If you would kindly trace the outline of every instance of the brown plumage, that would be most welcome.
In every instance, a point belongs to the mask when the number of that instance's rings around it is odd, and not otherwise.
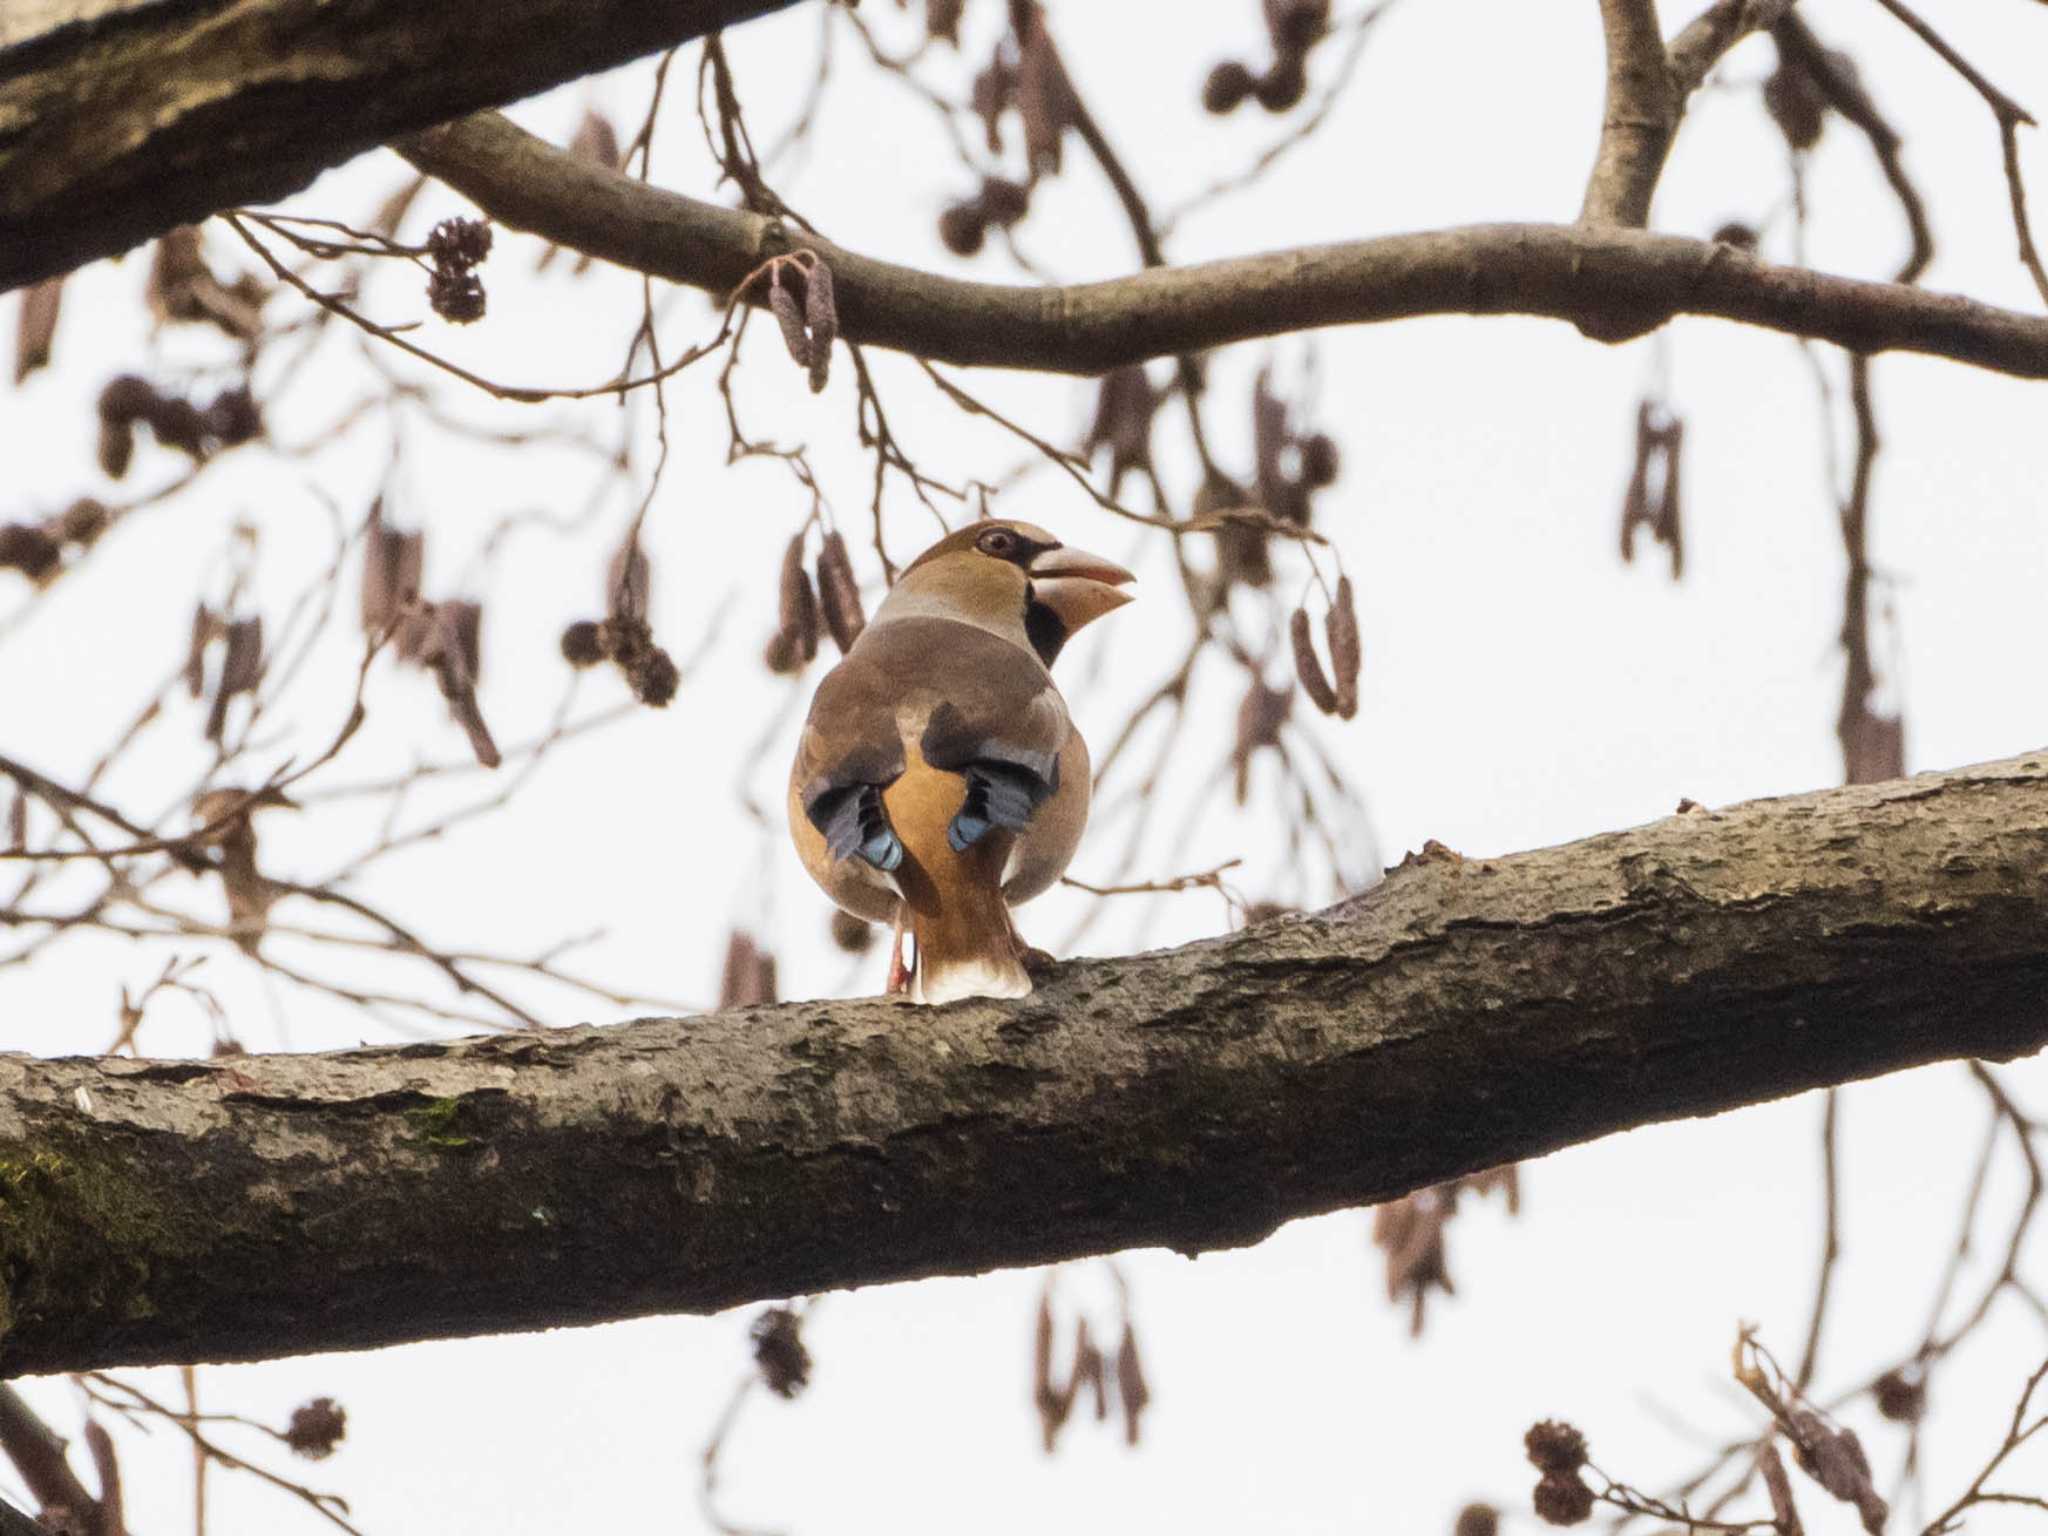
[[[1070,633],[1128,601],[1128,573],[1101,558],[1066,549],[1041,528],[1017,522],[983,522],[943,539],[913,562],[840,664],[821,682],[800,742],[787,796],[792,834],[805,867],[834,901],[857,916],[909,928],[918,949],[912,996],[927,1003],[974,995],[1017,996],[1032,989],[1009,908],[1051,887],[1068,865],[1086,824],[1091,776],[1087,750],[1047,669]]]

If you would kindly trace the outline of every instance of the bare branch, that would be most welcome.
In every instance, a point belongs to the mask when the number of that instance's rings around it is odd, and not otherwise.
[[[1655,0],[1600,0],[1607,61],[1605,101],[1601,134],[1580,217],[1587,225],[1641,228],[1647,224],[1651,201],[1682,111],[1682,101],[1662,41]]]
[[[1974,88],[1993,113],[2000,133],[2002,157],[2021,259],[2044,301],[2048,303],[2048,276],[2032,238],[2018,153],[2018,128],[2035,125],[2035,119],[2022,106],[1994,85],[1920,16],[1900,0],[1879,0],[1880,4],[1904,23]]]
[[[1675,84],[1682,97],[1699,88],[1713,68],[1730,49],[1754,31],[1769,29],[1790,7],[1794,0],[1716,0],[1673,39],[1669,50],[1670,66]]]
[[[1619,229],[1545,225],[1472,226],[1147,271],[1104,282],[1048,288],[968,283],[874,260],[757,215],[720,208],[596,168],[489,114],[403,141],[402,151],[422,169],[453,184],[499,221],[671,281],[727,295],[772,255],[812,249],[833,268],[843,338],[946,362],[1084,374],[1257,337],[1441,313],[1542,315],[1567,320],[1604,341],[1642,335],[1681,313],[1716,316],[1870,352],[1910,350],[2026,377],[2048,377],[2048,321],[1953,296],[1767,264],[1725,245]]]

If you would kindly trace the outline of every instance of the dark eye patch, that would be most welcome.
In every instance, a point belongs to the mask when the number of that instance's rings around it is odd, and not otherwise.
[[[1056,545],[1035,540],[1008,528],[994,528],[983,533],[976,541],[975,548],[986,555],[1025,567],[1040,553]]]

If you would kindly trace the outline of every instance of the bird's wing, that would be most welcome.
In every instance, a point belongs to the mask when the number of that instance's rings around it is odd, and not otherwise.
[[[1071,728],[1066,708],[1043,665],[1027,650],[969,624],[919,616],[872,627],[820,687],[799,746],[795,778],[802,810],[823,836],[835,860],[857,853],[879,869],[893,868],[902,851],[882,809],[880,792],[904,773],[907,732],[930,767],[961,775],[967,782],[966,798],[948,831],[948,841],[959,852],[996,829],[1021,830],[1059,784],[1059,758]]]
[[[1060,785],[1060,756],[1072,729],[1064,702],[1038,658],[999,638],[973,630],[981,642],[949,653],[935,701],[919,738],[919,753],[932,768],[960,774],[967,782],[965,799],[948,830],[948,843],[957,853],[974,845],[994,830],[1021,832]]]
[[[904,747],[897,721],[897,692],[888,674],[857,650],[830,673],[819,686],[801,736],[791,782],[803,813],[822,836],[833,863],[857,854],[884,873],[900,864],[904,852],[883,811],[880,793],[905,771]]]

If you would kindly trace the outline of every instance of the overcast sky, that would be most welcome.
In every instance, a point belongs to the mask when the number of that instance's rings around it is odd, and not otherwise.
[[[951,1530],[1444,1531],[1467,1498],[1527,1508],[1521,1432],[1546,1415],[1578,1422],[1610,1474],[1656,1488],[1756,1418],[1736,1401],[1726,1361],[1739,1321],[1796,1356],[1817,1265],[1819,1100],[1611,1137],[1527,1168],[1523,1216],[1474,1202],[1453,1228],[1454,1298],[1411,1341],[1358,1212],[1299,1222],[1245,1252],[1123,1257],[1155,1397],[1140,1450],[1087,1423],[1041,1454],[1027,1376],[1038,1271],[830,1295],[809,1327],[817,1379],[798,1404],[752,1401],[727,1446],[722,1484],[733,1519],[811,1536]],[[1359,719],[1317,728],[1364,802],[1349,841],[1357,881],[1433,836],[1471,855],[1509,852],[1648,821],[1687,796],[1710,804],[1837,783],[1842,559],[1811,363],[1785,337],[1704,321],[1611,349],[1550,321],[1440,318],[1235,348],[1213,360],[1209,410],[1219,458],[1248,470],[1250,376],[1269,363],[1343,449],[1342,477],[1317,508],[1358,587],[1366,659]],[[560,750],[505,811],[374,870],[361,892],[420,918],[435,942],[516,950],[603,927],[583,966],[650,994],[707,1002],[736,920],[776,947],[789,996],[875,990],[881,978],[823,943],[825,906],[787,850],[777,809],[801,684],[762,671],[777,554],[810,502],[778,463],[725,464],[724,414],[701,368],[670,390],[671,459],[648,522],[656,630],[680,657],[715,635],[676,702]],[[632,508],[614,494],[573,534],[528,524],[481,556],[504,513],[578,514],[599,481],[587,452],[474,446],[407,417],[403,466],[386,485],[394,429],[376,413],[311,456],[231,455],[177,503],[127,522],[85,569],[9,620],[20,584],[0,581],[0,750],[80,777],[180,653],[195,593],[222,594],[224,536],[238,519],[257,527],[256,588],[275,616],[384,487],[399,518],[428,532],[428,588],[485,598],[484,710],[505,743],[542,731],[562,702],[561,625],[597,611],[604,559]],[[311,1479],[347,1494],[368,1533],[706,1530],[694,1503],[699,1449],[747,1361],[746,1312],[207,1370],[206,1403],[277,1420],[316,1393],[348,1408],[348,1441]],[[1175,260],[1459,223],[1573,216],[1601,107],[1596,7],[1403,0],[1373,33],[1356,79],[1322,132],[1249,191],[1176,229]],[[2048,743],[2041,594],[2048,585],[2039,389],[1939,362],[1887,357],[1874,370],[1884,438],[1871,545],[1896,622],[1880,639],[1914,769],[1948,768]],[[1851,1385],[1917,1341],[1981,1131],[1981,1102],[1959,1067],[1859,1086],[1843,1100],[1845,1267],[1820,1394]],[[1063,3],[1049,11],[1074,79],[1156,208],[1173,208],[1282,130],[1251,110],[1219,123],[1195,104],[1210,64],[1263,47],[1251,0],[1112,6]],[[1014,278],[1000,252],[964,264],[937,243],[936,214],[971,188],[928,106],[866,65],[843,27],[814,133],[777,185],[828,235],[853,249],[938,270]],[[1902,131],[1941,244],[1927,284],[2037,311],[2013,241],[1991,114],[1898,24],[1862,0],[1809,0],[1800,14],[1853,54]],[[0,402],[9,517],[98,491],[91,399],[121,369],[175,379],[222,352],[202,338],[149,335],[134,257],[73,278],[52,368]],[[448,355],[511,382],[589,383],[609,376],[638,317],[636,278],[533,273],[538,243],[500,233],[487,323],[459,333],[428,316],[414,280],[380,276],[364,304]],[[996,505],[1139,568],[1146,598],[1086,635],[1063,662],[1081,727],[1100,744],[1192,637],[1163,549],[1050,473],[1032,473]],[[1696,101],[1656,204],[1657,228],[1703,236],[1731,217],[1766,225],[1765,254],[1790,256],[1785,148],[1755,102],[1771,49],[1751,40]],[[1241,681],[1216,667],[1162,793],[1174,798],[1135,875],[1160,878],[1241,856],[1244,894],[1327,901],[1334,888],[1289,890],[1267,812],[1178,814],[1226,756]],[[862,544],[870,488],[845,361],[815,399],[764,328],[751,335],[736,394],[755,431],[808,446],[874,600],[880,572]],[[50,1054],[95,1051],[111,1037],[119,985],[144,985],[164,956],[83,939],[0,977],[0,1045]],[[1966,1483],[2044,1346],[2039,1322],[2013,1309],[1950,1368],[1923,1454],[1936,1499]],[[1638,398],[1660,379],[1685,420],[1686,579],[1673,585],[1660,550],[1624,567],[1614,545]],[[1813,158],[1811,258],[1827,270],[1886,277],[1904,253],[1903,226],[1862,141],[1834,125]],[[1134,262],[1113,198],[1074,151],[1019,233],[1030,258],[1062,279],[1113,275]],[[999,480],[1027,455],[949,406],[901,359],[874,359],[893,424],[934,474]],[[379,668],[367,727],[323,782],[346,784],[463,753],[429,681]],[[275,990],[225,951],[205,971],[251,1048],[317,1048],[390,1037],[356,1014]],[[742,97],[764,145],[798,112],[816,64],[821,8],[807,4],[729,39]],[[1951,40],[2034,107],[2048,11],[1970,6]],[[377,818],[344,802],[264,823],[269,867],[310,879],[343,862]],[[167,1430],[122,1436],[141,1536],[189,1528],[189,1459]],[[324,739],[344,714],[358,644],[342,623],[297,690],[271,760]],[[333,337],[326,383],[300,382],[268,422],[275,442],[306,442],[375,383],[350,339]],[[185,704],[107,795],[152,814],[202,762],[198,707]],[[1097,953],[1217,932],[1222,903],[1200,892],[1119,908],[1087,937]],[[1083,382],[985,374],[968,382],[1051,438],[1076,439],[1093,398]],[[652,71],[642,65],[523,104],[513,116],[560,143],[592,102],[636,123]],[[655,177],[710,197],[690,51],[676,64]],[[214,1536],[328,1528],[250,1478],[214,1478]],[[325,176],[291,206],[358,222],[406,173],[381,152]],[[498,429],[560,422],[614,442],[618,407],[520,408],[449,392],[448,408]],[[153,1053],[204,1051],[210,1027],[174,1000],[147,1027]],[[929,78],[956,92],[985,56],[1000,6],[972,0],[966,66],[942,59]],[[1061,1303],[1115,1317],[1102,1265],[1063,1270]],[[890,546],[907,555],[937,529],[929,513],[891,492]],[[710,306],[685,295],[664,312],[670,352],[712,330]],[[1156,439],[1169,485],[1188,487],[1186,432],[1170,407]],[[1058,892],[1021,919],[1037,943],[1068,930],[1081,908]],[[1858,1407],[1884,1486],[1903,1440]],[[872,0],[862,14],[897,46],[915,38],[914,18]],[[1853,1530],[1853,1513],[1801,1489],[1810,1529]],[[1996,1235],[2019,1190],[2003,1162],[1988,1194]],[[555,1000],[551,1021],[616,1021],[629,1013]],[[76,1395],[56,1381],[32,1395],[69,1429]],[[571,706],[579,717],[623,697],[602,675]],[[1101,879],[1114,851],[1088,842],[1072,872]],[[2010,1085],[2048,1104],[2048,1075],[2024,1063]],[[131,483],[168,478],[170,456],[145,449]],[[436,188],[406,229],[462,208]],[[228,270],[248,259],[223,231],[208,246]],[[2048,188],[2048,157],[2028,138],[2023,163]],[[641,402],[636,490],[652,460]],[[2048,1455],[2009,1480],[2039,1491]]]

